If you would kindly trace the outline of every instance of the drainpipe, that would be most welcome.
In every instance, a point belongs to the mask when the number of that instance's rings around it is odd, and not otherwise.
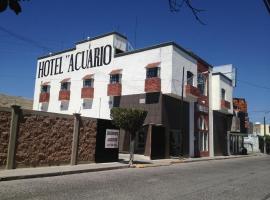
[[[213,128],[213,116],[212,101],[213,101],[212,96],[212,71],[210,68],[209,75],[209,84],[208,89],[209,87],[209,94],[208,92],[209,96],[209,155],[210,157],[214,157],[214,145]]]

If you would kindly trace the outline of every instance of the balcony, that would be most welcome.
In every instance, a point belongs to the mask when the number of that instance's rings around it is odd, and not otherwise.
[[[221,100],[221,109],[224,109],[229,110],[231,107],[230,102],[229,102],[225,100]]]
[[[121,96],[122,90],[122,85],[119,83],[110,83],[109,85],[108,83],[107,94],[109,96]]]
[[[81,89],[81,98],[84,99],[90,99],[94,98],[94,88],[92,87],[85,87]]]
[[[39,102],[42,103],[49,102],[50,94],[51,93],[45,92],[41,92],[39,98]]]
[[[189,84],[188,84],[186,85],[185,86],[186,96],[189,97],[193,97],[198,98],[200,95],[199,89],[198,88],[193,86]]]
[[[208,108],[209,104],[209,101],[208,96],[202,95],[200,96],[199,96],[198,100],[198,104],[205,106],[207,106]]]
[[[160,92],[161,90],[161,79],[157,77],[152,77],[154,78],[146,78],[145,81],[145,92],[147,93],[156,92]]]
[[[62,101],[69,101],[70,99],[70,90],[60,90],[59,93],[59,100]]]

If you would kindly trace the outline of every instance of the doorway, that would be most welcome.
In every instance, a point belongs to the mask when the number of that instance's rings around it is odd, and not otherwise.
[[[179,130],[170,130],[170,156],[173,157],[179,157],[181,153],[181,135]]]

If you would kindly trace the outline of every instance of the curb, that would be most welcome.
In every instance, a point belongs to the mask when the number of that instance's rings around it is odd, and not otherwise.
[[[38,178],[49,177],[58,176],[75,174],[91,172],[107,171],[120,169],[129,168],[129,166],[116,166],[114,167],[109,167],[90,169],[85,169],[69,171],[51,172],[46,173],[42,173],[25,175],[6,176],[0,177],[0,182],[5,181],[17,180],[21,179],[25,179]]]
[[[229,157],[231,156],[219,158],[209,158],[198,160],[178,160],[172,161],[168,163],[156,164],[139,164],[135,165],[135,168],[144,168],[157,167],[168,166],[177,164],[188,163],[198,162],[209,161],[220,160],[233,159],[249,157],[261,156],[263,155],[253,154],[251,155],[245,155],[237,156]]]

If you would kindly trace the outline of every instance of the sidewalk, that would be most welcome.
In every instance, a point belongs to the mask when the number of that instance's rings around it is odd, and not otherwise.
[[[105,171],[118,169],[129,168],[128,164],[118,163],[120,162],[115,162],[113,163],[100,163],[86,164],[82,164],[71,166],[72,165],[56,166],[45,167],[29,168],[21,168],[10,170],[0,170],[0,182],[3,181],[22,179],[36,178],[43,177],[57,176],[64,175],[81,173],[90,172]]]
[[[167,166],[175,164],[184,163],[198,162],[215,160],[219,160],[232,159],[248,157],[259,156],[265,156],[264,154],[260,153],[252,153],[254,154],[244,155],[240,155],[220,156],[211,157],[193,158],[183,158],[181,159],[177,158],[169,159],[151,160],[147,157],[140,155],[135,155],[134,157],[135,163],[135,167],[138,168],[156,167],[163,166]],[[130,155],[126,154],[119,154],[119,159],[121,159],[127,162],[129,157],[128,156]]]
[[[60,166],[41,167],[33,168],[22,168],[10,170],[0,170],[0,182],[3,181],[34,178],[47,177],[64,175],[81,173],[90,172],[105,171],[118,169],[129,168],[128,164],[129,158],[129,154],[119,154],[119,162],[109,163],[102,163],[82,164],[71,166],[70,165]],[[210,157],[200,158],[193,158],[177,159],[179,158],[171,159],[149,160],[149,158],[141,155],[135,155],[134,163],[135,163],[134,167],[137,168],[158,167],[163,166],[167,166],[175,164],[183,163],[198,162],[216,160],[232,159],[239,158],[257,156],[264,156],[264,154],[252,154],[248,155],[226,156],[220,156],[209,158]]]

